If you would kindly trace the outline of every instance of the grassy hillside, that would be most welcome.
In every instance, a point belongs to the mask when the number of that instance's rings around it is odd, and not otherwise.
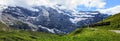
[[[117,33],[106,30],[102,29],[90,28],[80,28],[78,29],[70,34],[70,35],[74,37],[74,39],[77,39],[83,41],[120,41],[119,37],[120,39],[120,34],[117,34]]]
[[[14,30],[10,31],[12,30],[8,31],[2,31],[1,29],[0,34],[0,41],[120,41],[119,37],[120,39],[120,34],[118,34],[114,32],[108,31],[109,30],[98,29],[84,28],[80,28],[71,33],[67,35],[59,35],[47,33],[39,32],[25,31],[18,30]]]
[[[120,34],[117,34],[117,33],[105,30],[99,30],[101,29],[97,30],[88,28],[80,28],[83,30],[79,31],[76,31],[70,34],[66,35],[58,35],[46,33],[38,32],[23,31],[0,31],[0,41],[120,41],[119,37],[120,39]]]
[[[120,13],[118,13],[118,14],[110,16],[110,17],[105,19],[102,21],[101,21],[96,24],[92,24],[91,28],[92,27],[97,28],[107,29],[111,29],[120,30]]]
[[[75,31],[70,34],[71,35],[73,36],[74,34],[74,38],[75,37],[79,38],[77,37],[81,38],[78,40],[85,41],[120,41],[119,37],[120,39],[120,33],[111,32],[110,30],[120,30],[120,13],[117,13],[119,14],[113,15],[95,24],[91,24],[90,27],[79,28],[75,30]]]

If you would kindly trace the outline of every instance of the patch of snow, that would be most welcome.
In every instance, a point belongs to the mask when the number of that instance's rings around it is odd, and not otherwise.
[[[49,14],[49,12],[47,10],[43,9],[42,8],[43,16],[47,17],[48,21],[50,21]]]
[[[42,8],[43,16],[49,17],[49,12],[47,10],[43,9]]]
[[[81,17],[93,17],[95,16],[89,15],[81,15]]]
[[[29,18],[35,19],[37,17],[31,17]]]
[[[40,27],[47,30],[52,33],[56,33],[54,31],[54,29],[50,29],[46,27],[40,25],[37,27]]]
[[[70,20],[71,22],[76,24],[77,22],[88,19],[89,18],[80,18],[74,17],[76,18],[70,18]]]
[[[99,14],[97,13],[90,13],[93,14]]]

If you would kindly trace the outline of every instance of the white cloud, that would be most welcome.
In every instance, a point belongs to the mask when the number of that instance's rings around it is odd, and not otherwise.
[[[82,5],[89,8],[93,7],[98,8],[104,8],[104,7],[106,4],[107,3],[103,0],[76,0],[76,2],[75,3],[79,5]]]
[[[120,13],[120,5],[110,8],[106,9],[98,9],[101,13],[110,14],[110,15],[113,14],[111,15],[118,13]]]
[[[88,8],[89,6],[89,8],[93,7],[98,8],[104,8],[104,6],[106,3],[102,0],[0,0],[0,4],[8,5],[12,6],[16,6],[29,7],[33,5],[38,5],[36,6],[42,5],[49,6],[53,6],[57,4],[63,5],[62,6],[62,8],[70,9],[74,9],[75,8],[79,5],[82,5]]]
[[[0,0],[0,5],[4,5],[13,6],[19,6],[27,8],[32,10],[36,10],[31,7],[34,6],[41,6],[41,5],[53,7],[57,4],[63,5],[58,8],[65,9],[72,9],[72,10],[77,8],[77,6],[84,6],[88,9],[89,8],[93,8],[91,7],[95,8],[99,8],[98,9],[100,12],[108,14],[108,13],[111,14],[119,13],[120,11],[120,5],[110,8],[106,9],[102,9],[100,8],[104,8],[106,4],[105,0]]]
[[[71,9],[73,9],[80,5],[84,6],[88,8],[94,7],[97,8],[104,8],[104,7],[106,4],[107,3],[103,0],[55,0],[52,2],[56,2],[57,4],[61,4],[65,7]]]

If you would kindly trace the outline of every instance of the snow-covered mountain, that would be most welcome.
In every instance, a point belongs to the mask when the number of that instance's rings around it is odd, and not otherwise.
[[[56,33],[68,33],[72,31],[78,27],[81,27],[83,25],[89,25],[89,24],[97,22],[107,17],[109,15],[103,14],[99,13],[101,12],[95,11],[81,11],[77,12],[73,10],[61,9],[57,7],[53,8],[52,7],[40,6],[36,6],[32,7],[34,8],[34,10],[30,10],[30,9],[18,6],[14,7],[10,6],[6,6],[8,7],[6,8],[1,11],[1,21],[2,21],[9,26],[13,28],[21,29],[24,30],[39,31],[45,32]]]

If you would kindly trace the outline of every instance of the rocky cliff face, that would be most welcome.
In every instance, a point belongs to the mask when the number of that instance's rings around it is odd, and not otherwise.
[[[56,33],[68,33],[72,31],[78,27],[82,26],[83,25],[89,25],[89,24],[97,22],[103,19],[104,18],[105,18],[109,15],[103,14],[99,13],[101,12],[95,11],[85,11],[75,12],[71,10],[60,9],[58,8],[44,7],[46,6],[33,7],[33,8],[37,9],[33,11],[22,7],[16,6],[18,7],[12,7],[8,6],[8,8],[4,9],[1,13],[1,20],[6,24],[11,27],[24,30],[39,31],[45,32]]]

